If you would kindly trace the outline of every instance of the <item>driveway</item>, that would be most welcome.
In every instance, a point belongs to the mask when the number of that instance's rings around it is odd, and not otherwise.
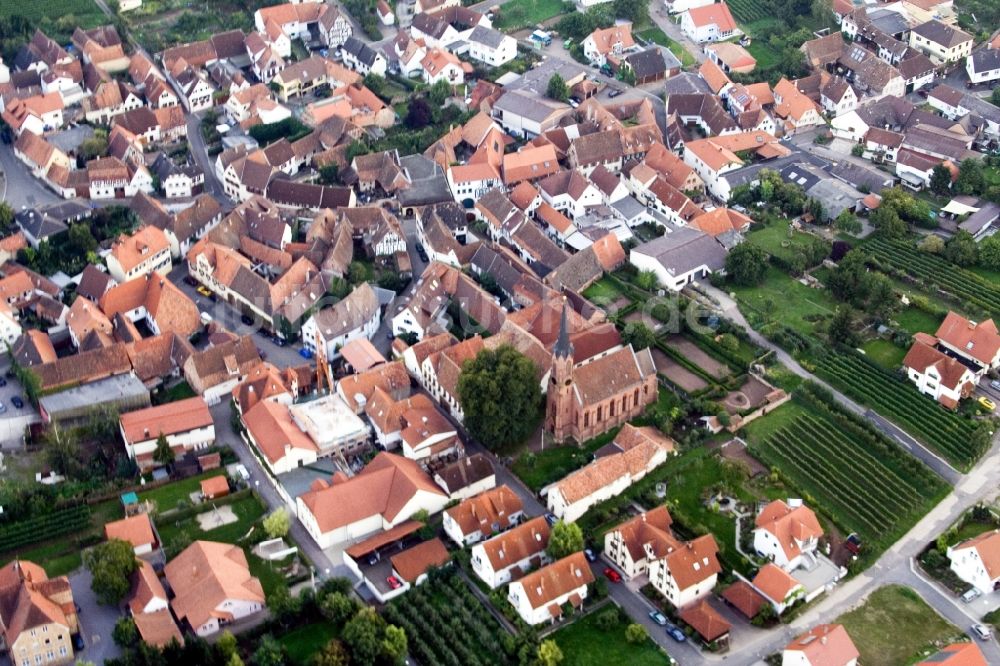
[[[41,418],[38,412],[26,398],[22,387],[16,378],[7,378],[3,376],[10,366],[9,360],[5,359],[0,364],[0,377],[6,382],[5,386],[0,387],[0,425],[0,448],[19,448],[23,446],[25,429],[32,424],[41,422]],[[11,400],[15,396],[20,396],[23,401],[23,408],[15,408]]]
[[[69,578],[75,602],[79,608],[80,633],[85,643],[84,650],[75,654],[77,660],[102,664],[107,660],[119,657],[122,653],[112,639],[112,634],[115,624],[122,616],[118,609],[99,604],[91,588],[92,575],[85,567],[70,575]]]
[[[5,188],[2,199],[16,210],[33,207],[62,201],[53,192],[49,190],[38,180],[33,177],[27,167],[14,156],[12,145],[0,142],[0,168],[5,174]]]

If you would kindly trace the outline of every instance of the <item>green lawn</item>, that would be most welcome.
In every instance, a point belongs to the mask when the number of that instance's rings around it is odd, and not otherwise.
[[[887,340],[881,339],[873,339],[863,344],[861,347],[869,358],[886,369],[893,370],[899,368],[907,351]]]
[[[154,502],[158,512],[162,513],[176,508],[179,501],[190,503],[190,494],[200,490],[200,484],[203,479],[225,474],[224,470],[213,470],[181,480],[169,483],[152,490],[140,493],[139,497],[140,501],[148,500]]]
[[[604,666],[608,664],[627,664],[631,666],[662,666],[670,663],[669,658],[649,639],[639,644],[628,643],[625,639],[625,629],[628,624],[619,617],[619,623],[606,631],[598,627],[597,618],[600,614],[611,612],[616,607],[610,606],[593,612],[554,633],[550,637],[557,643],[564,655],[563,663],[575,666]]]
[[[822,243],[828,246],[824,241],[810,234],[792,230],[787,222],[776,218],[770,224],[757,228],[746,237],[749,242],[760,247],[772,255],[786,260],[790,260],[800,253],[807,253],[808,248],[815,243]]]
[[[320,622],[298,628],[281,636],[278,641],[286,648],[290,664],[297,666],[304,666],[309,663],[310,658],[332,639],[337,637],[338,633],[337,628],[326,622]]]
[[[894,315],[893,318],[901,327],[911,334],[922,332],[933,334],[937,329],[941,322],[941,318],[923,310],[910,306]]]
[[[636,35],[644,39],[668,48],[671,52],[681,63],[682,67],[686,68],[695,65],[696,61],[694,57],[684,46],[668,37],[660,27],[653,26],[636,31]]]
[[[564,3],[560,0],[511,0],[498,9],[500,14],[494,22],[494,28],[508,33],[533,26],[562,13],[564,9]]]
[[[152,394],[154,404],[164,404],[194,397],[198,394],[190,387],[187,381],[182,381],[168,389]]]
[[[65,539],[59,541],[19,551],[16,555],[18,559],[28,560],[42,566],[50,578],[68,574],[82,567],[82,555],[79,548],[70,540]],[[14,559],[15,554],[10,554],[0,558],[0,566]]]
[[[779,53],[769,45],[766,41],[755,40],[745,49],[754,57],[757,62],[756,68],[761,69],[767,68],[777,63],[780,57]]]
[[[586,298],[596,303],[611,303],[622,295],[620,291],[614,283],[606,277],[602,277],[601,279],[591,285],[581,294]]]
[[[282,560],[272,562],[264,560],[251,553],[249,548],[245,548],[247,560],[251,574],[260,580],[266,596],[270,596],[276,588],[287,586],[286,579],[283,573],[279,570],[290,565],[295,555],[291,555]]]
[[[859,662],[869,666],[894,666],[913,663],[926,654],[936,651],[937,646],[966,639],[961,631],[938,615],[917,593],[908,588],[896,585],[889,585],[881,588],[872,593],[862,606],[841,616],[834,622],[843,624],[861,654]]]
[[[817,322],[832,317],[838,304],[826,290],[807,287],[776,267],[770,266],[767,271],[765,280],[760,286],[746,287],[727,285],[726,289],[734,293],[742,311],[750,311],[767,320],[776,320],[802,334],[811,335],[817,330]]]
[[[591,461],[593,452],[614,439],[619,429],[615,429],[603,435],[588,441],[579,447],[572,445],[555,446],[536,453],[525,453],[516,459],[511,470],[527,485],[536,492],[546,485],[562,478],[571,472],[582,467]]]

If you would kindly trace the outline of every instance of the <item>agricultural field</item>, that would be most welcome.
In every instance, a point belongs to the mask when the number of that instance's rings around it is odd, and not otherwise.
[[[47,0],[43,2],[16,2],[12,0],[4,0],[0,5],[0,16],[6,16],[19,15],[33,22],[40,22],[47,19],[57,23],[65,23],[69,28],[70,32],[78,25],[89,24],[96,25],[107,18],[93,0]]]
[[[842,624],[860,652],[859,662],[869,666],[896,666],[900,664],[912,664],[948,643],[968,640],[962,632],[939,615],[912,589],[895,584],[878,589],[869,596],[863,605],[837,618],[836,623]]]
[[[199,3],[192,3],[187,0],[144,0],[142,7],[121,15],[133,36],[150,51],[157,52],[174,45],[205,39],[218,32],[237,28],[249,32],[253,30],[253,13],[257,8],[271,3],[252,0],[245,2],[238,0],[210,0]]]
[[[650,638],[636,645],[625,641],[625,630],[628,623],[624,618],[622,613],[615,605],[594,611],[552,634],[551,638],[557,643],[563,653],[564,663],[576,666],[602,666],[613,663],[626,664],[630,666],[665,666],[670,663],[668,658]],[[612,622],[601,619],[606,614],[614,614],[616,622]]]
[[[513,641],[486,607],[474,594],[463,578],[450,571],[433,584],[418,587],[386,606],[384,614],[387,621],[404,629],[410,639],[409,646],[410,653],[426,666],[486,666],[507,663],[512,656]]]
[[[746,288],[727,284],[726,289],[735,295],[741,310],[754,325],[754,318],[765,323],[776,321],[802,335],[811,336],[816,332],[819,325],[834,314],[838,305],[827,290],[808,287],[774,266],[769,266],[763,284]]]
[[[746,26],[749,33],[756,36],[757,32],[751,32],[751,26],[749,24],[768,18],[766,12],[756,0],[732,0],[728,3],[733,16],[737,22]]]
[[[767,466],[777,467],[787,479],[809,498],[845,532],[857,532],[868,545],[867,554],[872,557],[892,543],[925,513],[947,490],[947,486],[931,471],[881,435],[865,428],[839,412],[832,412],[829,407],[811,394],[800,392],[794,401],[748,426],[751,453]]]
[[[966,469],[983,454],[989,438],[975,435],[977,428],[975,423],[943,408],[930,398],[919,393],[914,387],[891,372],[879,367],[860,356],[848,353],[827,354],[817,367],[816,374],[835,385],[850,397],[870,407],[943,456],[959,469]]]
[[[919,251],[910,241],[898,241],[876,238],[864,245],[864,249],[872,255],[876,263],[898,273],[906,274],[918,280],[929,291],[940,289],[966,305],[970,310],[984,313],[991,317],[1000,317],[1000,285],[970,270],[963,269],[940,257]]]
[[[566,10],[566,4],[561,0],[512,0],[499,7],[499,15],[494,22],[494,28],[503,32],[510,33],[532,27],[562,13]]]

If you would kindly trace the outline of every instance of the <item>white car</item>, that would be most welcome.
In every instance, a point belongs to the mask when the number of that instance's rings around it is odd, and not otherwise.
[[[990,627],[978,623],[972,625],[971,630],[974,635],[981,640],[986,641],[991,640],[992,634]]]

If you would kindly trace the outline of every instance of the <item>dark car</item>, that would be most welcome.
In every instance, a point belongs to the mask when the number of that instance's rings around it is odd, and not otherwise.
[[[589,562],[594,562],[597,560],[597,556],[592,549],[586,548],[584,551],[584,555]]]
[[[15,408],[20,409],[24,407],[24,402],[20,396],[12,396],[11,402]]]
[[[555,525],[558,520],[556,516],[551,513],[546,513],[544,517],[547,523],[551,526]]]
[[[72,643],[74,651],[78,652],[83,650],[85,647],[85,643],[83,639],[81,634],[78,633],[72,636]]]
[[[623,91],[619,89],[613,89],[609,94],[609,98],[614,98],[623,94]]]
[[[188,285],[193,287],[197,287],[200,283],[192,276],[188,275],[183,278],[184,283]]]
[[[7,381],[6,378],[0,378],[0,387],[4,387],[7,385]]]
[[[665,626],[666,633],[677,642],[685,642],[687,637],[681,628],[674,624],[668,622]]]
[[[283,338],[276,336],[272,338],[272,342],[278,347],[282,347],[286,346],[287,342]]]
[[[9,369],[5,374],[4,376],[8,379],[14,378],[15,377],[15,373],[13,369]]]
[[[310,360],[314,357],[314,353],[309,349],[304,347],[298,351],[299,355],[308,360]]]
[[[241,321],[244,325],[249,326],[255,325],[254,324],[254,319],[251,317],[247,315],[242,315],[241,317]]]

